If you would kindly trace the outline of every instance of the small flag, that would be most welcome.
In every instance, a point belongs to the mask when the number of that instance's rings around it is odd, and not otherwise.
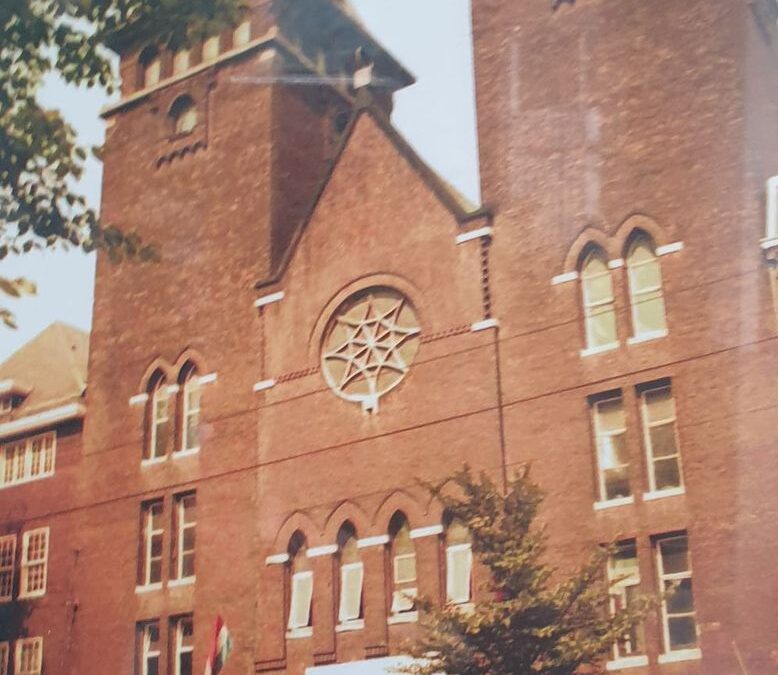
[[[204,675],[218,675],[221,671],[232,649],[232,642],[230,634],[221,616],[217,615],[214,628],[214,637],[211,649],[205,667]]]

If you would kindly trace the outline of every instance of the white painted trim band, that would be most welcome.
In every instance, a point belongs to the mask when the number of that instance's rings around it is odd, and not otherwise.
[[[271,565],[284,564],[288,562],[290,558],[289,553],[282,553],[278,554],[267,556],[265,561],[266,565]]]
[[[439,535],[443,533],[444,529],[442,525],[438,524],[439,525],[434,525],[415,529],[411,530],[410,535],[410,539],[416,539],[425,537],[430,536],[434,536]]]
[[[284,291],[279,291],[274,293],[263,296],[257,299],[254,304],[255,307],[258,308],[280,301],[285,297]]]
[[[145,404],[149,398],[149,393],[142,393],[131,397],[128,404],[132,406]]]
[[[39,413],[0,424],[0,438],[24,432],[33,430],[56,423],[82,417],[86,414],[86,409],[84,405],[79,403],[73,403]]]
[[[217,373],[215,372],[203,375],[199,379],[199,384],[202,385],[209,384],[217,381]]]
[[[311,558],[335,554],[338,550],[338,546],[334,544],[332,545],[328,545],[312,548],[307,551],[307,557]]]
[[[606,662],[606,670],[611,671],[615,671],[629,668],[647,666],[649,662],[647,655],[639,655],[641,656],[624,657]]]
[[[178,393],[180,389],[180,387],[177,383],[172,385],[168,385],[166,388],[167,393],[170,395]]]
[[[456,236],[456,243],[461,244],[476,239],[484,237],[493,237],[493,228],[489,226],[486,226],[481,228],[460,234]]]
[[[476,332],[488,329],[495,328],[499,328],[499,323],[498,319],[494,318],[490,318],[472,324],[470,328],[471,332]]]
[[[388,535],[384,534],[357,540],[357,548],[365,548],[377,546],[381,546],[385,545],[389,543],[390,539]]]
[[[554,276],[551,281],[552,285],[556,285],[576,280],[580,277],[577,271],[573,271]]]
[[[253,392],[258,392],[269,389],[275,386],[276,382],[275,378],[262,381],[258,382],[253,386]]]
[[[655,251],[657,256],[661,256],[683,250],[685,244],[681,241],[677,241],[679,242],[675,242],[657,247]]]
[[[620,268],[624,266],[624,259],[616,259],[608,261],[607,265],[609,269],[616,269]]]

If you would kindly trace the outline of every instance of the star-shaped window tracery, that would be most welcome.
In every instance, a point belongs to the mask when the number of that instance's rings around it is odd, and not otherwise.
[[[361,402],[366,409],[375,409],[379,397],[397,385],[405,375],[418,349],[420,332],[413,308],[403,296],[391,289],[373,288],[352,297],[341,306],[333,318],[325,339],[322,355],[323,370],[328,383],[338,395],[348,400]]]

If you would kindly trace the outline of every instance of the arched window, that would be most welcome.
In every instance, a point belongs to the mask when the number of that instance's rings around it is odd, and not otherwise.
[[[618,342],[617,334],[615,304],[611,274],[602,251],[593,248],[584,259],[581,268],[581,282],[585,322],[587,348],[592,349],[608,347]]]
[[[173,130],[175,134],[185,134],[191,132],[197,124],[197,112],[195,104],[191,97],[184,95],[176,99],[171,107],[169,114],[173,124]]]
[[[161,59],[158,49],[154,46],[147,46],[141,53],[139,59],[139,81],[138,83],[140,88],[147,88],[155,85],[160,81],[161,75]]]
[[[307,554],[307,543],[303,534],[298,531],[291,538],[288,551],[290,558],[289,567],[291,574],[288,628],[290,632],[304,632],[312,626],[312,614],[311,610],[313,587],[313,574]]]
[[[180,445],[175,451],[181,453],[193,453],[199,451],[200,441],[199,434],[201,389],[199,376],[196,369],[192,364],[188,364],[181,372],[180,382],[181,400],[181,412]]]
[[[658,337],[666,334],[667,329],[662,284],[661,268],[652,242],[646,235],[640,235],[633,240],[628,250],[626,260],[628,276],[634,338]]]
[[[181,74],[189,69],[191,60],[190,55],[190,50],[184,47],[182,47],[175,52],[173,59],[173,70],[174,74]]]
[[[148,422],[147,442],[144,454],[144,460],[152,461],[164,459],[168,451],[170,439],[170,418],[168,386],[163,373],[158,373],[151,378],[149,387]]]
[[[472,597],[472,566],[473,560],[471,538],[469,530],[461,519],[448,515],[445,519],[446,579],[447,601],[453,604],[465,604],[470,602]]]
[[[362,617],[362,603],[363,565],[360,559],[356,531],[352,523],[346,522],[340,529],[337,540],[340,566],[340,586],[339,621],[341,625],[347,625],[352,622],[359,622]]]
[[[417,595],[416,572],[416,558],[415,547],[410,535],[410,527],[407,519],[403,513],[397,512],[390,522],[389,531],[390,539],[393,588],[391,608],[391,615],[398,615],[412,612],[416,610],[415,600]]]
[[[234,29],[233,36],[233,47],[239,47],[245,45],[250,41],[251,35],[251,22],[247,19],[242,22]]]
[[[203,43],[202,52],[202,58],[203,62],[207,62],[215,60],[218,56],[220,51],[220,35],[209,36]]]

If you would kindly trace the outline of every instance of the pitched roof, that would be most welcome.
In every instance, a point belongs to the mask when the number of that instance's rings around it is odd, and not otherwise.
[[[24,345],[0,365],[0,382],[11,382],[15,389],[29,392],[20,406],[11,413],[12,420],[48,409],[80,401],[86,385],[89,338],[90,334],[61,322],[54,322]]]

